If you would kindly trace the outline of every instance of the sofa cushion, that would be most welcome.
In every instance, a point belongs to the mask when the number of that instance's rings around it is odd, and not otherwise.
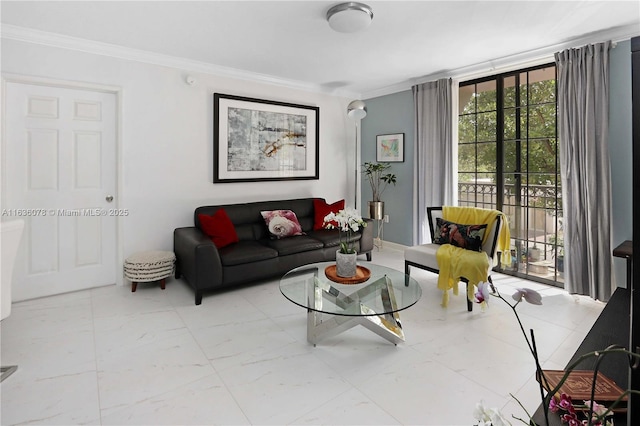
[[[340,242],[340,234],[338,230],[334,229],[322,229],[315,231],[308,232],[308,236],[320,241],[326,247],[335,247],[339,246]],[[352,242],[360,240],[362,236],[361,232],[351,233],[351,238],[348,239],[348,242]],[[344,239],[346,236],[346,232],[343,237]]]
[[[303,235],[302,228],[294,212],[290,210],[273,210],[271,211],[262,211],[261,214],[264,219],[271,236],[277,238],[282,238]]]
[[[324,199],[314,199],[314,223],[313,230],[319,230],[324,228],[324,219],[327,214],[332,213],[336,213],[345,207],[345,199],[336,202],[332,204],[328,204]],[[337,223],[333,220],[333,225],[337,227]]]
[[[323,242],[305,235],[288,238],[276,239],[267,241],[266,244],[277,251],[280,256],[284,256],[306,251],[322,249],[323,247]]]
[[[465,249],[476,251],[482,251],[482,239],[488,224],[476,225],[463,225],[437,218],[436,222],[437,226],[434,232],[434,244],[450,244]]]
[[[275,258],[278,256],[278,252],[274,249],[266,246],[255,241],[241,241],[236,244],[222,248],[219,252],[222,264],[225,266],[229,266],[255,262]]]
[[[239,241],[235,228],[224,208],[220,208],[211,216],[204,214],[198,214],[198,217],[202,231],[213,241],[218,249]]]

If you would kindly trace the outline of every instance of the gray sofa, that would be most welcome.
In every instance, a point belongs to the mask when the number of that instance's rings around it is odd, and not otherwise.
[[[183,276],[186,281],[195,291],[195,304],[200,305],[204,292],[257,281],[283,275],[290,270],[301,265],[317,262],[334,260],[339,244],[339,231],[325,229],[313,230],[314,220],[314,198],[297,199],[197,207],[194,213],[195,226],[174,229],[174,251],[176,255],[176,278]],[[239,241],[228,246],[218,249],[210,238],[201,230],[198,214],[211,215],[223,207],[235,228]],[[292,210],[296,215],[305,235],[276,239],[271,238],[260,211]],[[353,236],[358,253],[366,255],[367,260],[371,260],[371,254],[374,246],[372,220],[366,219],[367,225]]]

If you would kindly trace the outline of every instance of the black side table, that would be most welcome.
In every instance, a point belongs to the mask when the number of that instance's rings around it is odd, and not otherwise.
[[[633,251],[633,245],[631,240],[626,240],[618,246],[613,250],[613,257],[627,258],[627,283],[626,288],[631,289],[633,281],[633,263],[632,259]]]

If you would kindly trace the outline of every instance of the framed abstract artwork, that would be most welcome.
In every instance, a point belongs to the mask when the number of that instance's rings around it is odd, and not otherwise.
[[[319,107],[214,93],[214,127],[213,132],[214,146],[213,155],[214,183],[270,181],[313,179],[319,179]]]
[[[404,133],[377,135],[376,157],[376,161],[381,162],[404,162]]]

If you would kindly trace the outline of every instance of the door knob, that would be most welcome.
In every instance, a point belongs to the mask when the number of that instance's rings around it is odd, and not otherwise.
[[[109,196],[105,196],[107,197],[105,198],[107,202],[111,203],[112,202],[114,197],[111,195],[107,195]]]

